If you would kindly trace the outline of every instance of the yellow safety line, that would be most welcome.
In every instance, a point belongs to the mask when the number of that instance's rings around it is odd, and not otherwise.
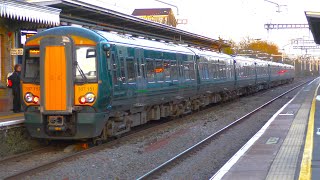
[[[317,94],[320,84],[319,84],[315,92],[309,116],[308,126],[307,131],[306,138],[303,155],[301,165],[299,177],[299,180],[310,180],[312,172],[311,171],[311,165],[313,148],[314,130],[314,122],[316,103],[316,98]]]
[[[23,115],[23,113],[17,113],[19,114],[14,114],[2,116],[0,116],[0,120],[12,118],[18,117],[22,117]]]

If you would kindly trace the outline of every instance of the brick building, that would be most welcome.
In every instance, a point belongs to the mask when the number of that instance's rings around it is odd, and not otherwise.
[[[175,27],[177,26],[177,21],[171,8],[154,8],[150,9],[135,9],[132,14],[133,16],[137,16],[137,17],[149,20],[160,23]]]
[[[55,26],[59,24],[60,19],[59,17],[60,11],[59,9],[36,5],[22,1],[6,0],[0,0],[0,112],[5,112],[10,110],[12,102],[10,89],[6,88],[6,84],[7,74],[13,71],[13,66],[17,63],[21,63],[23,52],[21,49],[27,37],[28,37],[40,30],[41,28],[45,28]]]

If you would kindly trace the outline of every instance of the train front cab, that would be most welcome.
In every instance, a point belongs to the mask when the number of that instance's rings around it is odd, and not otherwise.
[[[105,82],[98,78],[108,79],[97,73],[104,70],[100,69],[102,61],[98,61],[98,54],[104,56],[106,53],[98,47],[102,46],[94,40],[75,35],[71,36],[57,35],[53,34],[38,35],[25,43],[25,57],[23,63],[22,80],[22,89],[25,113],[25,124],[32,137],[52,139],[84,139],[99,136],[108,118],[108,113],[101,110],[102,101],[106,102],[105,94],[110,96]],[[103,95],[99,88],[107,90]]]

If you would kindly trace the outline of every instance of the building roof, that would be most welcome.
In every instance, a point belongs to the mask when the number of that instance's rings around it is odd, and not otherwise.
[[[61,10],[59,9],[48,7],[38,5],[22,1],[6,0],[0,0],[0,17],[4,17],[6,18],[32,22],[51,25],[59,25],[60,21],[59,15]]]
[[[170,42],[179,43],[184,44],[185,43],[192,46],[196,46],[213,49],[228,47],[229,45],[223,42],[210,38],[179,29],[166,25],[154,22],[133,16],[122,13],[102,7],[98,5],[89,4],[83,0],[49,0],[51,1],[39,2],[40,4],[45,5],[52,7],[61,9],[60,20],[69,24],[78,24],[86,27],[98,29],[108,31],[109,30],[120,32],[126,34],[130,34],[134,36],[143,36],[149,38],[158,39]]]
[[[309,26],[310,29],[313,35],[315,43],[318,44],[320,44],[320,12],[316,12],[306,11],[305,13]]]
[[[172,10],[171,8],[154,8],[150,9],[135,9],[132,14],[132,15],[137,16],[144,16],[161,15],[169,15]]]

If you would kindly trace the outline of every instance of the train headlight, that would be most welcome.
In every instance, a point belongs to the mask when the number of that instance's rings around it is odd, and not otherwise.
[[[85,104],[86,102],[86,98],[83,96],[79,98],[80,105],[81,104]]]
[[[33,101],[34,104],[38,104],[39,102],[39,97],[38,96],[34,96]]]
[[[95,95],[92,93],[87,93],[85,96],[86,101],[87,103],[91,103],[94,102],[95,98]]]
[[[32,93],[28,93],[30,92],[26,93],[24,97],[26,102],[29,103],[33,102],[33,98],[34,98]]]

